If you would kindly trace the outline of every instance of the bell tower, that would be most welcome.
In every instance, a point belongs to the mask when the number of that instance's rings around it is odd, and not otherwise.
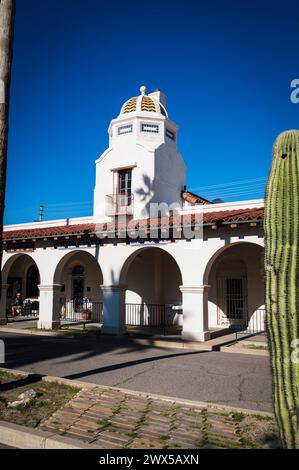
[[[152,203],[169,205],[181,203],[181,192],[186,182],[186,167],[177,146],[178,126],[169,119],[166,107],[166,97],[159,89],[152,93],[146,94],[146,86],[141,86],[140,95],[127,100],[121,108],[119,116],[111,121],[108,131],[109,135],[109,147],[96,162],[96,183],[94,193],[94,217],[96,222],[112,221],[115,216],[124,215],[130,219],[143,219],[154,215]]]

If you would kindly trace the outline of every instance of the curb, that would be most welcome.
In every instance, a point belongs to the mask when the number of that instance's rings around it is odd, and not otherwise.
[[[100,447],[92,444],[87,444],[79,440],[51,433],[46,431],[42,431],[3,421],[0,421],[0,442],[4,445],[21,449],[100,449]]]
[[[71,334],[57,333],[59,332],[51,331],[37,331],[29,329],[25,329],[11,328],[0,326],[0,335],[2,331],[3,332],[6,333],[19,334],[32,335],[43,336],[64,337],[71,337]]]
[[[220,347],[220,352],[230,353],[241,354],[252,355],[257,356],[268,357],[270,356],[269,351],[260,349],[262,350],[248,348],[244,347],[244,348],[236,346],[224,346]]]

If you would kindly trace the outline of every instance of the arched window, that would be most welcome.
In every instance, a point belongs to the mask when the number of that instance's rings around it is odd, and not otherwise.
[[[26,298],[38,298],[39,295],[39,291],[38,286],[40,283],[40,278],[38,268],[34,265],[33,265],[28,269],[26,279]]]

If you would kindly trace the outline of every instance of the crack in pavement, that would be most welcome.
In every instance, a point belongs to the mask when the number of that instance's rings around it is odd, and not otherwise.
[[[113,386],[115,387],[123,385],[131,380],[135,379],[135,378],[140,376],[146,373],[150,372],[155,368],[155,364],[153,364],[149,369],[138,372],[127,378],[123,380],[112,385]]]
[[[238,377],[240,381],[239,385],[237,387],[238,393],[239,391],[238,397],[238,401],[246,401],[243,399],[243,395],[242,386],[243,386],[246,379],[246,377],[244,377],[240,374],[239,373]]]

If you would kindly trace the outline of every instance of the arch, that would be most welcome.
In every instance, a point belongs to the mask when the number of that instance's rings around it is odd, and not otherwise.
[[[253,317],[261,314],[259,311],[264,309],[264,297],[263,246],[256,243],[248,242],[237,242],[225,246],[215,252],[206,267],[203,279],[205,285],[209,286],[207,302],[208,302],[209,321],[209,325],[213,327],[224,326],[231,326],[235,323],[249,323]]]
[[[4,285],[7,281],[8,275],[10,270],[15,262],[22,257],[30,258],[31,262],[37,266],[38,266],[37,263],[33,257],[27,253],[16,253],[9,257],[4,264],[2,268],[2,282]]]
[[[256,242],[243,241],[240,241],[226,245],[223,246],[217,250],[215,252],[211,257],[208,262],[205,269],[203,276],[203,280],[202,284],[204,285],[208,285],[208,281],[211,269],[215,260],[225,251],[229,249],[234,246],[247,244],[248,245],[253,245],[261,249],[263,249],[264,248],[262,244],[254,243]]]
[[[180,269],[176,261],[171,254],[164,250],[157,247],[150,246],[141,248],[137,250],[127,258],[122,268],[120,278],[122,283],[126,288],[125,298],[126,308],[126,321],[127,325],[136,326],[151,326],[156,327],[161,326],[165,320],[165,312],[170,326],[180,324],[180,317],[176,310],[172,310],[172,305],[178,306],[182,304],[182,294],[180,288],[182,284],[182,277]]]
[[[98,262],[94,256],[88,252],[83,250],[75,250],[63,256],[57,265],[54,273],[53,280],[53,285],[60,285],[61,295],[62,301],[72,300],[77,297],[87,298],[95,302],[100,302],[102,297],[101,286],[103,283],[103,277],[101,268]]]
[[[23,299],[38,299],[39,297],[40,271],[38,266],[33,257],[26,253],[19,253],[11,256],[4,265],[2,271],[2,276],[3,284],[7,286],[6,298],[3,304],[7,313],[11,313],[11,306],[17,293],[20,292]]]
[[[125,285],[126,283],[126,278],[128,270],[131,264],[134,260],[137,257],[143,252],[146,250],[156,250],[165,253],[170,257],[177,266],[180,272],[181,280],[181,284],[183,283],[182,280],[182,273],[178,262],[175,257],[164,248],[163,247],[151,246],[143,246],[135,251],[126,258],[121,268],[119,278],[119,283]]]

